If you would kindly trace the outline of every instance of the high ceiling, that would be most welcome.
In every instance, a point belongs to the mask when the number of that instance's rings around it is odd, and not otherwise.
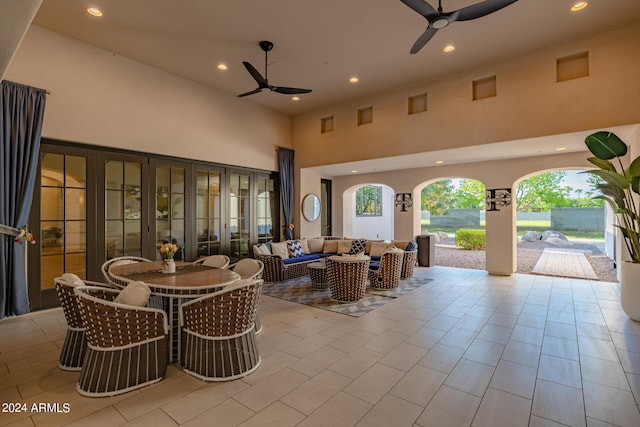
[[[574,13],[569,10],[575,0],[521,0],[493,14],[476,20],[454,23],[443,29],[416,55],[409,55],[409,49],[426,28],[427,21],[398,0],[330,0],[316,1],[290,0],[44,0],[34,20],[35,24],[112,52],[235,95],[255,89],[257,85],[241,63],[247,60],[264,75],[264,54],[257,45],[260,40],[269,40],[276,44],[269,56],[269,80],[271,84],[314,89],[312,93],[300,96],[300,102],[291,101],[291,96],[273,93],[259,93],[243,99],[292,115],[373,93],[402,86],[517,56],[640,19],[640,0],[590,0],[587,9]],[[476,3],[481,0],[442,0],[444,11],[450,11]],[[97,18],[85,12],[89,6],[100,8],[104,16]],[[446,55],[442,50],[447,43],[454,43],[457,49]],[[225,63],[230,68],[223,72],[216,69],[218,63]],[[356,84],[349,83],[349,77],[356,75],[361,80]]]

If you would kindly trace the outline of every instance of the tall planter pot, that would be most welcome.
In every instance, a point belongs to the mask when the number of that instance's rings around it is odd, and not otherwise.
[[[634,263],[626,261],[620,264],[621,272],[621,303],[624,311],[630,319],[637,321],[640,321],[640,263]]]

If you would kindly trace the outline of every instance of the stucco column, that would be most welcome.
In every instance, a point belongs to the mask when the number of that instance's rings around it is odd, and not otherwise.
[[[517,271],[516,225],[515,222],[516,216],[514,203],[509,206],[500,208],[500,211],[486,211],[486,266],[489,273],[495,275],[510,275]]]

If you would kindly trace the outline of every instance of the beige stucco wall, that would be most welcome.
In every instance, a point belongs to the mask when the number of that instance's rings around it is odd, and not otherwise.
[[[511,188],[513,195],[519,182],[523,179],[534,174],[552,170],[567,169],[589,169],[593,166],[586,160],[591,155],[587,150],[580,152],[513,159],[426,167],[399,171],[352,175],[333,178],[333,235],[343,235],[344,214],[343,195],[355,186],[362,185],[373,182],[390,186],[398,193],[413,193],[414,206],[405,213],[396,209],[394,220],[394,239],[403,240],[414,239],[416,235],[421,234],[419,201],[421,189],[433,181],[450,178],[467,178],[479,180],[485,184],[486,188]],[[486,253],[487,271],[492,274],[501,275],[510,275],[517,270],[517,240],[515,224],[515,203],[509,208],[504,208],[497,212],[488,212],[486,217],[487,248]],[[608,128],[618,134],[630,147],[630,156],[624,160],[628,164],[629,158],[635,158],[640,149],[640,124]],[[584,140],[584,131],[570,135],[559,135],[556,139],[576,138]],[[526,141],[514,141],[514,143],[523,143]]]
[[[300,168],[464,147],[476,147],[480,151],[485,143],[508,142],[515,144],[529,144],[531,138],[571,133],[640,123],[640,54],[640,21],[629,25],[472,70],[365,97],[295,117],[292,125],[297,164]],[[532,173],[559,168],[588,167],[587,152],[541,157],[495,161],[334,178],[333,188],[333,235],[342,235],[343,214],[342,195],[351,186],[368,182],[378,182],[391,186],[397,192],[413,192],[415,201],[419,200],[420,183],[437,178],[462,177],[478,179],[489,188],[512,188],[518,179]],[[516,270],[515,212],[511,208],[487,214],[487,270],[494,274],[508,275]],[[556,83],[556,59],[586,51],[589,56],[589,77]],[[395,215],[395,239],[409,239],[419,233],[418,202],[410,212]],[[496,75],[497,96],[476,101],[472,101],[472,81]],[[428,112],[408,115],[407,110],[408,97],[427,91],[428,97]],[[373,123],[357,127],[357,109],[373,106]],[[322,134],[320,130],[321,118],[333,116],[334,131]],[[631,138],[627,143],[636,147],[640,146],[638,138]]]
[[[398,89],[377,94],[296,116],[293,122],[293,134],[298,167],[307,167],[459,147],[466,147],[495,142],[521,140],[527,138],[586,130],[640,122],[640,78],[640,22],[553,47],[521,57]],[[584,51],[589,51],[589,77],[556,83],[556,59]],[[497,82],[497,96],[476,101],[472,101],[472,81],[494,75]],[[428,112],[407,115],[407,97],[427,91],[428,97]],[[362,126],[356,124],[357,109],[367,106],[373,106],[373,123]],[[320,134],[320,120],[333,115],[335,131]]]
[[[227,94],[77,41],[37,26],[32,25],[4,76],[8,80],[46,89],[52,93],[48,95],[42,136],[57,139],[106,146],[269,170],[278,170],[275,146],[292,147],[290,117]]]

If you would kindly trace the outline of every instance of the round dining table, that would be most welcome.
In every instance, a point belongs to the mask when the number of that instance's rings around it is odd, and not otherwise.
[[[217,268],[180,261],[176,262],[176,271],[172,273],[162,273],[162,261],[150,261],[116,265],[109,268],[109,274],[113,277],[114,281],[124,287],[128,283],[134,281],[143,281],[151,290],[150,306],[163,309],[167,313],[169,325],[171,329],[169,336],[169,358],[171,362],[179,360],[180,338],[178,321],[180,303],[187,299],[195,298],[202,295],[213,292],[240,279],[240,275],[229,269]]]

